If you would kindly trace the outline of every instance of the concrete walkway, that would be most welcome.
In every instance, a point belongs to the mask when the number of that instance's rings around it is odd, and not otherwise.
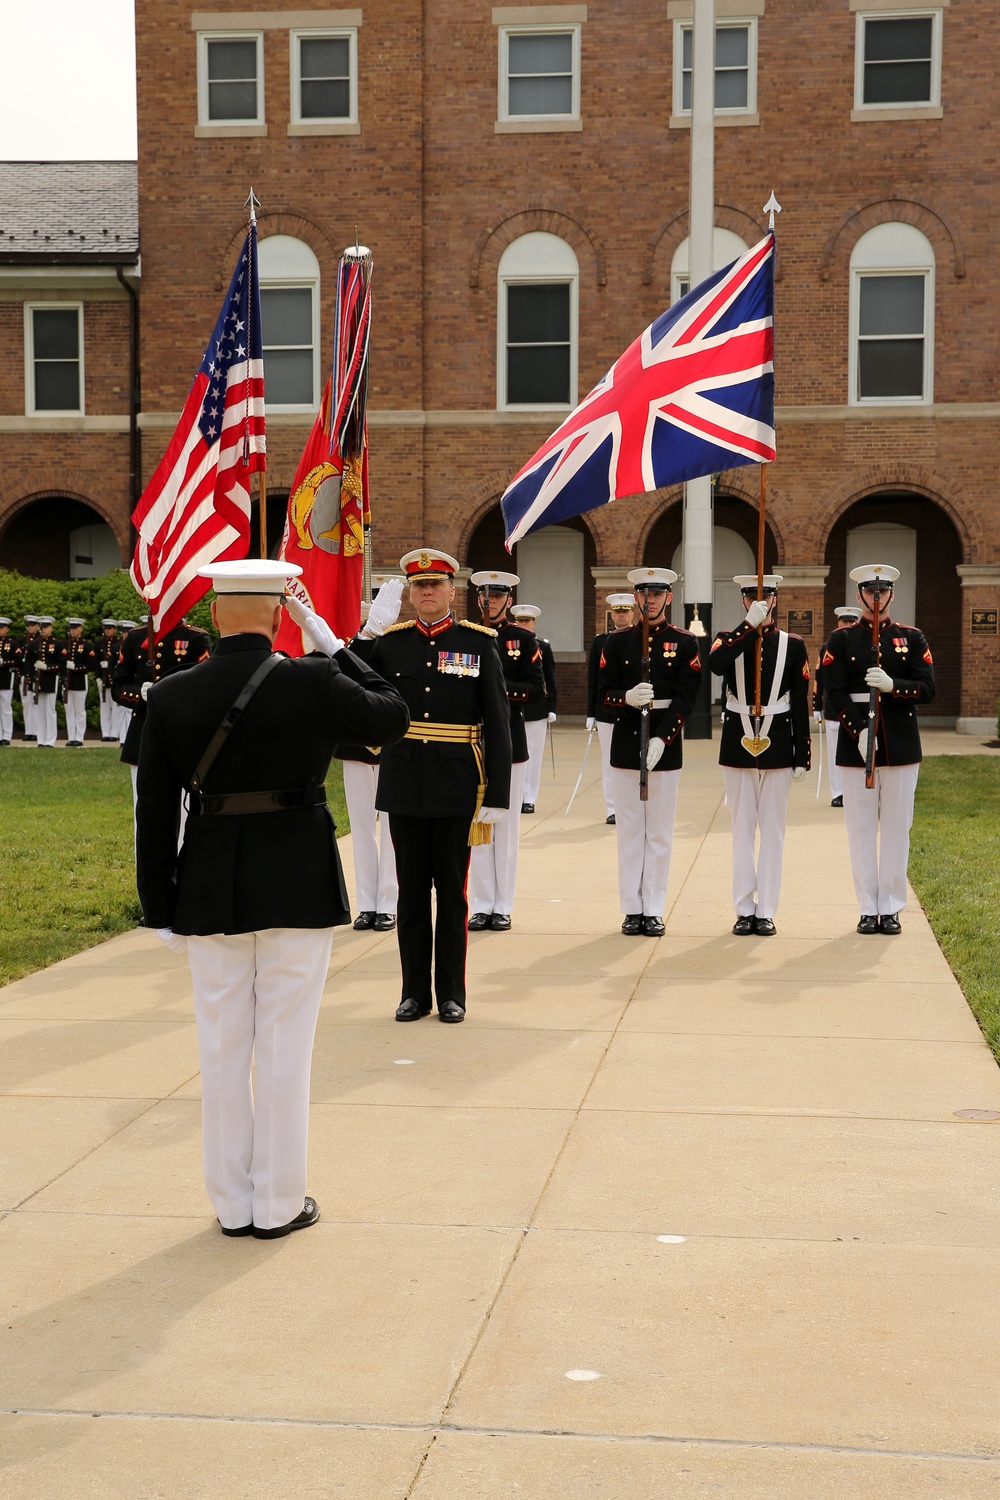
[[[908,911],[900,939],[859,938],[841,814],[814,798],[815,775],[793,790],[777,938],[730,937],[729,830],[714,745],[687,746],[665,939],[620,937],[613,829],[604,827],[595,744],[572,815],[561,815],[583,751],[582,730],[557,732],[558,780],[544,776],[537,815],[526,818],[514,932],[472,938],[468,1024],[398,1026],[395,938],[339,933],[315,1051],[310,1185],[324,1211],[317,1228],[275,1243],[221,1238],[201,1187],[196,1047],[186,966],[141,931],[124,936],[0,991],[0,1497],[125,1499],[304,1495],[363,1500],[693,1500],[710,1495],[739,1500],[1000,1500],[1000,1124],[964,1114],[1000,1111],[1000,1075],[919,909]]]

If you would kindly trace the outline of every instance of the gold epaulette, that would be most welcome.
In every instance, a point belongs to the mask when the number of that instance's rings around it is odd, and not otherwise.
[[[416,622],[412,620],[395,623],[385,628],[382,634],[386,634],[412,628],[414,628]]]
[[[492,628],[466,619],[462,619],[458,623],[462,626],[485,634],[494,638],[498,638],[498,632]]]

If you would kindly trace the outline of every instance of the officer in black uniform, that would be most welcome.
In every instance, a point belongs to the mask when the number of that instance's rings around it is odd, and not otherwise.
[[[511,774],[510,716],[494,631],[469,621],[456,621],[451,611],[459,562],[441,550],[417,549],[399,559],[418,619],[397,624],[403,581],[391,580],[380,591],[356,646],[378,672],[400,689],[410,711],[411,724],[404,740],[382,749],[376,806],[389,816],[399,883],[397,934],[402,974],[402,993],[395,1019],[405,1023],[429,1014],[432,1007],[432,950],[439,1021],[460,1024],[465,1017],[468,914],[466,891],[471,845],[488,840],[509,803]],[[432,929],[431,891],[436,892],[436,926]]]
[[[808,652],[802,637],[778,629],[774,617],[781,574],[763,575],[762,599],[757,600],[758,582],[755,575],[736,575],[746,616],[736,630],[718,632],[711,646],[711,671],[724,677],[725,703],[719,756],[732,820],[734,935],[775,935],[774,919],[780,894],[787,804],[791,783],[801,781],[811,764]],[[756,642],[762,640],[761,717],[759,724],[754,721]],[[759,831],[759,852],[754,852]]]
[[[94,668],[99,694],[101,733],[102,741],[109,742],[117,738],[115,727],[121,711],[113,696],[113,678],[120,658],[121,650],[117,619],[105,618],[101,622],[101,635],[95,644],[95,663]]]
[[[497,645],[505,679],[510,717],[512,760],[509,809],[494,831],[492,843],[474,847],[470,867],[471,913],[469,931],[510,931],[517,877],[521,809],[529,756],[524,717],[525,708],[544,701],[545,687],[540,648],[534,633],[512,623],[509,616],[513,588],[520,582],[516,574],[496,571],[481,571],[472,575],[470,581],[476,588],[484,625],[497,632]]]
[[[827,701],[824,679],[823,664],[826,649],[825,645],[820,650],[813,674],[813,717],[826,737],[829,788],[831,793],[831,807],[843,808],[843,789],[839,768],[836,763],[836,751],[839,732],[839,720]],[[856,624],[861,617],[861,606],[839,606],[834,611],[838,623],[835,629],[842,630]]]
[[[55,746],[57,734],[57,697],[67,652],[67,641],[53,636],[54,616],[37,616],[40,629],[34,650],[32,665],[34,713],[33,722],[39,748],[51,748]]]
[[[676,573],[667,568],[643,567],[627,574],[642,608],[648,610],[650,669],[648,682],[642,677],[643,635],[642,624],[606,636],[600,662],[597,693],[597,706],[614,720],[610,756],[613,778],[622,934],[662,937],[679,779],[683,756],[682,728],[693,709],[701,681],[702,669],[697,640],[690,631],[669,624],[669,609]],[[647,800],[640,800],[640,731],[644,704],[649,713]]]
[[[19,640],[10,636],[11,617],[0,616],[0,746],[10,746],[13,730],[13,719],[12,704],[14,687],[20,671],[23,646]]]
[[[889,564],[870,564],[853,569],[849,575],[856,584],[863,615],[860,623],[831,635],[822,660],[827,699],[840,722],[836,760],[843,780],[845,817],[854,883],[859,907],[858,933],[896,935],[900,932],[899,913],[906,907],[909,834],[922,751],[916,707],[933,701],[936,689],[931,651],[921,630],[892,620],[891,605],[899,570]],[[872,688],[877,692],[874,788],[866,789],[864,770],[869,720],[868,712]],[[875,587],[879,590],[880,620],[877,654],[873,642]]]
[[[556,724],[558,696],[554,656],[551,642],[537,633],[537,621],[541,611],[538,606],[518,602],[510,605],[509,616],[513,624],[535,634],[540,649],[545,691],[542,699],[526,705],[523,714],[529,756],[521,812],[533,815],[538,794],[547,735],[551,732],[549,726]]]
[[[602,787],[606,810],[606,823],[613,826],[616,822],[613,784],[613,775],[610,757],[614,723],[614,717],[611,711],[602,708],[598,699],[598,683],[600,664],[605,642],[611,634],[630,629],[634,622],[634,595],[627,593],[616,593],[605,596],[611,615],[613,632],[599,632],[593,639],[588,658],[587,682],[588,686],[586,727],[589,735],[596,728],[601,753]]]
[[[273,652],[286,580],[302,570],[286,563],[249,561],[216,564],[208,573],[217,591],[212,615],[223,637],[213,655],[179,677],[173,670],[147,692],[138,777],[137,883],[146,924],[170,947],[186,949],[192,976],[202,1078],[204,1169],[209,1194],[224,1233],[274,1239],[317,1222],[319,1207],[306,1193],[310,1067],[314,1032],[328,968],[334,926],[350,921],[335,833],[323,786],[336,739],[389,744],[404,733],[409,718],[399,693],[344,649],[322,621],[304,611],[292,615],[320,650],[295,661]],[[177,850],[179,805],[185,790],[191,802],[182,851]],[[229,735],[219,732],[236,715]]]
[[[120,760],[130,766],[134,795],[141,738],[146,715],[145,702],[152,684],[198,664],[210,655],[210,638],[205,631],[189,625],[183,620],[156,642],[154,662],[150,667],[148,645],[149,628],[148,623],[129,629],[121,644],[121,654],[113,676],[113,692],[116,702],[132,714],[122,746]]]
[[[82,747],[86,729],[86,702],[88,687],[88,675],[94,668],[96,660],[94,644],[83,637],[84,620],[80,617],[68,617],[66,622],[68,631],[65,660],[63,666],[63,697],[66,715],[67,747]]]

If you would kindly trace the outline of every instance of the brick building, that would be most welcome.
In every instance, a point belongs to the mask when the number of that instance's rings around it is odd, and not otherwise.
[[[351,11],[287,5],[197,12],[176,0],[138,0],[139,216],[142,241],[142,470],[149,477],[178,415],[244,232],[243,202],[252,183],[259,197],[272,529],[280,529],[282,505],[329,362],[336,258],[356,232],[373,250],[376,268],[370,426],[376,566],[389,566],[408,545],[433,539],[474,568],[503,561],[499,497],[512,474],[643,327],[686,287],[691,0],[594,0],[590,3],[492,7],[483,0],[375,0]],[[985,729],[1000,691],[1000,507],[993,482],[1000,401],[994,331],[1000,284],[992,247],[998,129],[985,102],[1000,56],[992,0],[716,0],[716,263],[722,265],[762,235],[761,206],[774,186],[780,200],[776,362],[778,457],[768,476],[768,563],[785,574],[782,607],[815,654],[847,594],[848,568],[875,555],[904,568],[897,613],[926,629],[941,668],[934,715]],[[677,488],[620,502],[525,540],[514,562],[561,659],[567,711],[582,709],[583,652],[603,617],[603,596],[642,560],[677,565],[682,495]],[[732,573],[752,570],[759,476],[748,467],[717,476],[715,625],[732,623]],[[127,490],[120,470],[113,525],[123,537]],[[9,480],[0,500],[0,556],[9,506],[20,499]]]

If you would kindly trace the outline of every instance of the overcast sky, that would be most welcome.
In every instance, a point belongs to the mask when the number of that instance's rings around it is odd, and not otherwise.
[[[134,0],[0,0],[2,39],[0,50],[0,160],[133,159],[137,156],[136,133],[134,22]]]

